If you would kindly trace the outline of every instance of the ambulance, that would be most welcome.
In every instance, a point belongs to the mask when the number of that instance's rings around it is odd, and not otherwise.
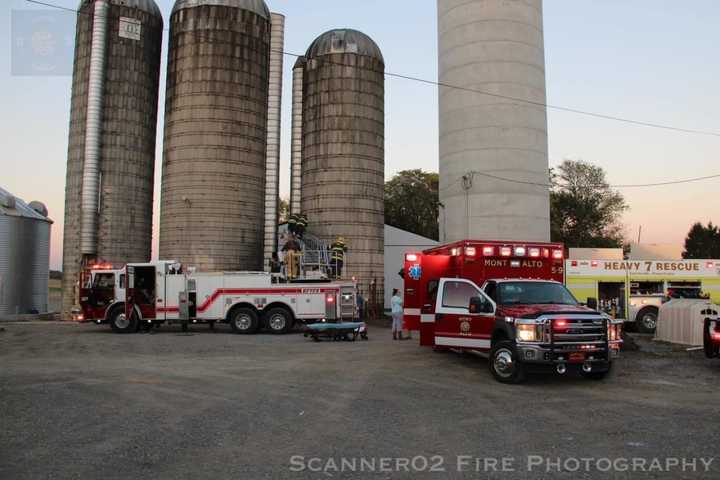
[[[653,333],[656,328],[659,309],[662,303],[670,298],[701,298],[706,295],[715,303],[720,304],[720,260],[705,259],[691,260],[584,260],[566,259],[565,282],[567,287],[580,302],[585,302],[590,298],[598,299],[600,309],[613,317],[633,324],[639,333]]]

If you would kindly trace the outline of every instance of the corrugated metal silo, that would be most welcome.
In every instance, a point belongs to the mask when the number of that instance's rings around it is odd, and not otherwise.
[[[264,217],[270,39],[270,13],[263,0],[177,0],[171,16],[166,99],[160,230],[160,257],[180,260],[201,270],[258,270],[262,268],[262,252]]]
[[[52,221],[47,216],[47,209],[39,202],[33,202],[29,205],[0,187],[0,317],[5,317],[33,313],[47,313],[48,307],[49,254],[50,248],[50,233]]]
[[[329,243],[337,236],[344,236],[349,249],[344,276],[356,276],[366,296],[369,282],[375,278],[380,294],[383,290],[384,266],[384,59],[376,43],[363,33],[346,28],[327,32],[316,39],[306,53],[305,79],[303,91],[302,184],[302,211],[307,214],[312,232]]]
[[[115,263],[148,261],[151,253],[153,188],[156,139],[157,109],[163,25],[162,14],[153,0],[82,0],[78,7],[66,185],[63,261],[63,316],[67,319],[76,301],[76,285],[81,264],[98,260]]]
[[[305,57],[301,56],[297,60],[293,68],[292,106],[291,145],[291,168],[290,191],[290,213],[295,214],[301,214],[302,184],[301,174],[302,170],[302,134],[303,124],[302,120],[303,100],[303,91],[304,73],[306,61]]]
[[[549,192],[543,185],[548,182],[548,157],[546,99],[542,0],[438,0],[439,56],[439,82],[461,88],[441,87],[439,100],[440,200],[444,207],[441,212],[441,241],[453,241],[465,238],[483,238],[508,240],[549,241]],[[482,174],[537,184],[502,181]],[[484,95],[470,90],[477,90],[512,98]],[[536,104],[525,103],[511,98],[525,99]]]

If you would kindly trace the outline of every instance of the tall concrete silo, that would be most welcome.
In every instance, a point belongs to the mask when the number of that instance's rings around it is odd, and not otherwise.
[[[548,182],[548,155],[546,99],[542,0],[438,0],[439,56],[439,79],[441,83],[461,88],[440,87],[439,110],[440,183],[441,219],[440,223],[441,241],[452,241],[467,238],[546,241],[550,238],[548,188],[541,185]],[[509,182],[494,177],[515,180]],[[528,100],[534,104],[513,99]],[[472,90],[490,93],[486,95]]]
[[[48,217],[47,209],[42,203],[34,201],[28,204],[0,187],[0,318],[33,313],[48,313],[48,295],[50,234],[52,222]]]
[[[302,180],[301,176],[302,168],[302,160],[303,100],[304,75],[306,60],[304,56],[300,56],[297,60],[293,68],[292,105],[291,148],[291,166],[290,189],[290,213],[295,214],[301,214],[302,184]]]
[[[160,257],[178,260],[202,270],[258,270],[262,268],[265,201],[267,130],[271,14],[262,0],[176,0],[171,16],[166,98],[160,229]]]
[[[97,261],[119,263],[148,261],[151,253],[153,189],[159,80],[162,42],[163,20],[159,9],[153,0],[82,0],[78,8],[67,169],[63,256],[63,316],[67,319],[76,301],[78,274],[82,264]]]
[[[379,293],[383,291],[384,265],[384,61],[380,50],[374,41],[361,32],[348,29],[337,29],[323,34],[312,43],[306,54],[302,108],[303,133],[302,138],[302,211],[308,215],[311,232],[330,243],[336,236],[344,236],[349,249],[344,276],[356,276],[366,295],[369,283],[374,279],[377,283]]]

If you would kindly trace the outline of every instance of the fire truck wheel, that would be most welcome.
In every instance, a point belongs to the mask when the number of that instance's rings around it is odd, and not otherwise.
[[[267,312],[264,317],[265,323],[269,331],[274,334],[284,334],[288,332],[292,325],[292,317],[286,309],[277,307],[279,308],[274,308]]]
[[[137,318],[134,314],[129,318],[126,317],[124,307],[117,307],[109,314],[109,322],[114,333],[123,333],[121,334],[134,333],[137,329]]]
[[[604,379],[611,373],[612,369],[612,363],[608,363],[604,370],[600,370],[588,372],[581,371],[581,374],[584,378],[592,380],[600,381]]]
[[[249,308],[237,308],[232,313],[230,317],[230,324],[233,332],[237,334],[252,334],[256,333],[259,327],[259,320],[256,312]]]
[[[638,314],[636,318],[636,326],[639,333],[654,333],[657,325],[658,313],[657,309],[650,307],[648,307],[641,310]]]
[[[517,361],[517,355],[516,348],[513,342],[509,341],[501,341],[494,345],[492,349],[489,361],[489,367],[492,374],[496,380],[502,383],[507,383],[514,384],[521,383],[525,378],[523,365]]]

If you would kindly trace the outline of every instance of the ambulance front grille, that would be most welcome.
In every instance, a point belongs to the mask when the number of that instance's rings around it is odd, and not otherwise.
[[[605,320],[600,317],[591,318],[589,317],[578,318],[556,317],[550,322],[551,330],[551,339],[552,343],[557,345],[570,344],[590,344],[605,343],[607,340],[607,325]]]

